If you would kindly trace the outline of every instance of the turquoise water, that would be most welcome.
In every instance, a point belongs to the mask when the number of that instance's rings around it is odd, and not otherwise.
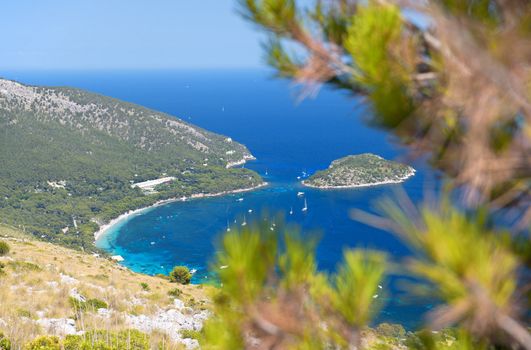
[[[261,71],[157,71],[153,72],[38,72],[26,73],[14,72],[3,75],[26,83],[74,86],[91,90],[166,112],[213,131],[227,135],[247,146],[258,159],[245,166],[260,173],[270,185],[257,191],[220,197],[172,203],[146,211],[116,225],[96,244],[111,253],[121,255],[125,260],[123,264],[135,271],[152,274],[169,272],[173,266],[182,264],[197,270],[193,281],[200,284],[208,275],[208,265],[216,249],[216,243],[228,224],[240,225],[244,218],[248,222],[259,218],[262,211],[284,214],[288,222],[298,224],[305,234],[318,234],[321,238],[317,253],[319,268],[333,271],[340,260],[344,247],[365,247],[386,250],[396,261],[409,254],[408,249],[392,235],[354,221],[348,215],[352,208],[371,210],[376,200],[393,193],[396,188],[402,186],[413,200],[420,200],[424,188],[434,188],[437,182],[431,170],[422,163],[412,163],[418,173],[401,185],[388,185],[345,190],[318,190],[301,187],[298,177],[326,168],[332,160],[350,154],[370,152],[392,159],[405,155],[404,151],[395,145],[386,133],[365,126],[363,122],[370,112],[359,99],[338,91],[323,90],[316,98],[297,102],[292,86],[288,82],[268,79],[268,73]],[[430,307],[428,303],[408,300],[400,287],[401,279],[394,277],[388,280],[380,297],[386,300],[386,307],[378,320],[400,322],[412,327],[420,321],[419,314]],[[301,212],[305,197],[308,204],[308,212]],[[296,195],[299,191],[306,192],[303,198]]]

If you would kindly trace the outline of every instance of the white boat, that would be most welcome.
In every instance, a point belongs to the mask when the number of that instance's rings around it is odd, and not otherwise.
[[[238,201],[241,202],[245,199],[241,198],[238,198],[237,202]]]
[[[254,211],[251,209],[249,209],[248,212],[251,213]]]
[[[191,269],[190,271],[190,275],[191,273],[192,275],[196,273],[197,271],[197,269]]]
[[[301,197],[304,196],[304,192],[299,192],[301,191],[297,192],[297,196]]]
[[[227,219],[227,226],[226,231],[229,232],[231,231],[229,224],[229,222]]]
[[[245,215],[244,214],[244,219],[241,225],[242,226],[246,226],[247,224]]]
[[[293,207],[291,207],[290,210],[289,214],[292,215],[293,213]]]
[[[305,198],[304,207],[302,209],[303,212],[306,212],[308,209],[307,202]]]

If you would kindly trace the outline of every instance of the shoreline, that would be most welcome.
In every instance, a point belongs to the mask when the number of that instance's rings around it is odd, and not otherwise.
[[[369,187],[388,184],[396,184],[405,182],[406,180],[415,175],[416,171],[413,167],[412,170],[404,177],[398,180],[389,180],[371,183],[367,183],[354,185],[346,185],[334,186],[330,185],[324,186],[320,186],[308,184],[305,182],[306,180],[301,181],[301,184],[306,187],[318,189],[348,189],[364,187]]]
[[[193,194],[188,197],[185,196],[181,197],[176,197],[158,201],[151,205],[126,212],[111,220],[107,223],[99,226],[99,229],[94,234],[94,241],[96,242],[108,233],[111,228],[120,222],[130,217],[145,211],[167,204],[180,201],[185,201],[193,199],[197,199],[222,196],[232,194],[247,192],[252,191],[267,186],[268,182],[262,182],[261,184],[251,187],[213,193],[199,193]]]

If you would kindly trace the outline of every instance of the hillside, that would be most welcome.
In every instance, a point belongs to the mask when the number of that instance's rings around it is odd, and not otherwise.
[[[41,335],[56,335],[62,338],[68,335],[96,336],[102,332],[106,335],[126,332],[130,337],[138,329],[140,337],[154,349],[177,349],[184,345],[189,346],[198,345],[191,337],[202,327],[203,320],[207,318],[209,313],[208,286],[172,284],[165,279],[135,273],[105,258],[72,250],[45,242],[37,241],[19,231],[0,225],[0,240],[9,243],[10,251],[6,256],[0,257],[0,332],[11,341],[12,349],[20,349],[31,340]]]
[[[322,171],[318,171],[302,183],[307,186],[326,189],[327,188],[339,188],[360,187],[401,182],[414,175],[415,171],[412,167],[396,162],[386,160],[379,156],[367,152],[366,154],[352,155],[333,161],[327,169]]]
[[[102,223],[129,210],[149,205],[159,200],[201,193],[213,193],[253,187],[263,182],[257,174],[245,169],[230,167],[253,158],[247,148],[228,137],[212,133],[168,115],[126,102],[76,89],[27,86],[16,82],[0,79],[0,186],[0,217],[2,222],[13,225],[44,239],[78,248],[92,249],[93,234],[99,226],[94,222]],[[171,176],[174,180],[146,193],[139,188],[133,188],[130,184]]]
[[[164,278],[135,273],[109,259],[36,240],[30,235],[0,224],[0,242],[6,242],[10,248],[9,253],[0,258],[0,350],[5,339],[9,340],[12,350],[23,349],[31,342],[43,336],[52,337],[56,335],[60,344],[45,349],[61,349],[78,350],[91,348],[104,349],[173,350],[197,347],[204,321],[211,316],[216,295],[219,290],[207,285],[183,285],[170,282]],[[362,349],[370,350],[383,349],[398,350],[412,348],[406,345],[417,340],[415,333],[406,332],[400,325],[383,323],[374,328],[364,329],[362,333]],[[440,333],[445,345],[440,349],[450,349],[454,338],[451,333]],[[84,342],[96,343],[100,346],[83,347]]]

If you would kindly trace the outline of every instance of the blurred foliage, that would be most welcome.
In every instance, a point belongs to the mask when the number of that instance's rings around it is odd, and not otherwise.
[[[427,294],[445,302],[429,314],[433,327],[438,328],[460,324],[478,336],[496,342],[502,330],[507,331],[504,320],[525,316],[525,300],[521,300],[521,294],[518,290],[519,277],[518,270],[521,266],[517,255],[511,249],[508,232],[500,231],[496,232],[486,226],[483,218],[475,216],[467,216],[444,202],[437,208],[424,207],[420,209],[420,221],[414,224],[408,212],[389,200],[381,201],[381,208],[396,226],[396,231],[416,254],[406,262],[407,269],[413,275],[424,281],[420,287],[411,290],[421,295]]]
[[[11,341],[7,338],[5,336],[1,331],[0,334],[0,350],[11,350]]]
[[[61,345],[60,340],[58,337],[54,336],[40,336],[29,343],[23,348],[26,350],[61,350]]]
[[[373,329],[369,328],[382,306],[386,274],[393,270],[387,256],[382,252],[357,249],[345,249],[342,261],[333,275],[318,271],[315,254],[316,240],[309,236],[304,236],[295,228],[277,224],[275,229],[265,224],[268,219],[239,230],[235,228],[223,236],[221,247],[211,268],[220,278],[220,288],[215,291],[213,315],[206,323],[199,339],[203,349],[350,349],[355,346],[361,349],[392,349],[405,347],[418,350],[453,349],[503,349],[509,335],[516,335],[515,330],[506,328],[505,321],[519,319],[517,277],[518,260],[501,237],[480,238],[484,223],[480,220],[467,217],[451,207],[435,210],[423,208],[423,222],[414,228],[399,207],[387,201],[383,206],[394,223],[405,223],[400,228],[401,237],[418,253],[403,264],[406,271],[418,281],[408,289],[412,296],[431,296],[442,302],[429,314],[432,326],[441,332],[422,331],[415,333],[408,332],[400,325],[384,323]]]
[[[268,62],[280,76],[291,78],[303,85],[303,97],[323,83],[366,97],[375,112],[367,118],[369,124],[388,130],[410,149],[413,156],[425,156],[434,167],[441,170],[447,185],[439,204],[429,203],[419,209],[407,199],[399,198],[397,203],[386,199],[380,206],[385,217],[356,212],[355,218],[397,234],[414,252],[413,257],[400,264],[416,282],[408,288],[413,295],[435,297],[442,302],[428,316],[427,329],[455,327],[455,334],[445,340],[428,330],[408,337],[408,347],[416,349],[444,349],[531,348],[531,337],[527,328],[529,313],[529,282],[531,202],[531,45],[531,5],[528,1],[462,0],[401,1],[395,0],[339,0],[302,2],[282,0],[240,0],[241,14],[271,36],[265,48]],[[320,298],[313,300],[335,308],[348,326],[358,328],[370,322],[375,305],[367,309],[367,295],[374,293],[372,276],[377,280],[385,273],[352,252],[346,252],[344,263],[331,281],[316,271],[311,257],[299,256],[309,270],[293,273],[295,282],[285,282],[291,289],[296,284],[310,286],[311,295],[325,295],[335,288],[336,298]],[[313,327],[302,327],[300,334],[312,334],[311,339],[299,335],[315,348],[332,342],[340,348],[354,339],[335,335],[336,325],[326,314],[318,313],[317,319],[326,325],[328,339]],[[364,269],[364,289],[358,286],[356,268]],[[233,316],[231,335],[244,326]],[[254,285],[253,296],[260,295],[261,287]],[[263,272],[259,281],[269,281],[269,274]],[[374,348],[385,348],[390,344],[376,344]],[[348,286],[348,292],[340,292],[340,286]],[[288,277],[292,274],[284,268],[283,274]],[[226,290],[229,297],[236,291]],[[371,252],[372,260],[379,254]]]
[[[492,208],[514,207],[514,203],[529,204],[531,154],[531,106],[529,84],[531,79],[531,5],[528,1],[462,0],[401,1],[395,0],[338,0],[301,2],[284,0],[240,0],[240,13],[269,34],[268,44],[264,45],[268,64],[275,68],[279,76],[293,78],[310,90],[323,83],[367,97],[375,111],[368,119],[369,123],[393,132],[399,140],[413,149],[415,155],[426,154],[433,165],[465,187],[469,205],[477,205],[478,201],[488,201]]]
[[[345,44],[346,51],[351,55],[353,64],[357,68],[356,73],[352,78],[366,88],[376,110],[376,123],[388,127],[395,127],[411,114],[413,105],[407,89],[411,82],[407,81],[411,73],[397,60],[394,60],[388,47],[402,34],[402,24],[398,7],[387,6],[383,7],[369,6],[359,9],[355,18],[348,28]]]
[[[342,347],[349,343],[360,342],[360,333],[380,306],[376,294],[384,278],[387,257],[383,253],[364,250],[345,250],[343,260],[334,276],[318,271],[315,256],[316,241],[302,236],[296,229],[277,224],[273,231],[267,224],[255,224],[240,230],[234,230],[224,235],[221,249],[212,267],[219,275],[221,287],[214,297],[215,303],[214,315],[206,323],[201,341],[202,349],[225,349],[252,348],[253,337],[263,344],[276,344],[279,348],[322,349],[332,345]],[[323,322],[330,322],[324,328]]]

